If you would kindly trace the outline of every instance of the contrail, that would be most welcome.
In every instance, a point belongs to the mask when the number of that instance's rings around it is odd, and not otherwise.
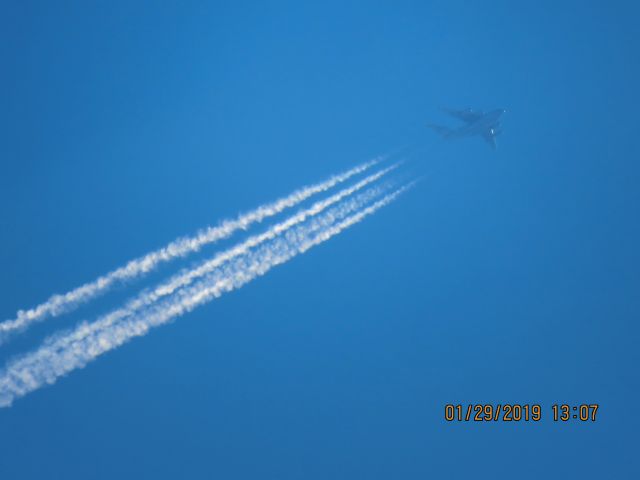
[[[56,316],[69,311],[106,291],[115,284],[140,276],[154,269],[159,264],[197,251],[206,245],[228,237],[238,230],[246,230],[250,225],[275,215],[302,202],[315,194],[322,193],[379,163],[385,157],[379,157],[319,183],[295,191],[287,196],[242,215],[233,220],[225,220],[215,227],[210,227],[194,236],[180,238],[157,250],[129,262],[125,265],[78,287],[64,294],[55,294],[43,303],[30,309],[18,311],[15,319],[7,320],[0,323],[0,344],[6,335],[23,329],[36,322],[41,321],[50,316]]]
[[[87,351],[96,351],[96,345],[90,342],[103,332],[116,327],[112,327],[119,320],[134,312],[131,308],[119,308],[90,324],[84,323],[77,327],[73,331],[51,337],[45,341],[44,346],[17,362],[13,362],[14,367],[19,363],[19,369],[24,372],[33,365],[39,365],[38,372],[48,368],[56,363],[59,356],[56,352],[66,352],[67,359],[63,371],[67,371],[82,366],[86,363],[83,359]],[[304,228],[305,235],[309,235],[324,226],[329,225],[337,219],[342,218],[359,209],[372,199],[371,191],[345,201],[325,214],[321,220],[316,219],[303,227],[298,227],[299,231]],[[72,362],[68,354],[70,351],[79,352],[76,362]],[[214,271],[214,275],[222,275],[221,270]],[[0,379],[0,397],[2,397],[2,383]],[[142,302],[136,302],[136,307],[142,307]],[[79,350],[78,345],[85,345]],[[25,380],[24,374],[19,375]]]
[[[233,260],[207,276],[196,285],[181,290],[156,306],[131,317],[88,335],[80,335],[81,341],[61,342],[55,339],[45,343],[37,350],[10,363],[0,375],[0,406],[10,406],[14,400],[47,384],[53,384],[58,378],[75,369],[82,367],[99,356],[125,343],[135,337],[145,335],[150,329],[164,324],[226,293],[239,288],[278,265],[282,264],[313,247],[324,242],[390,203],[414,184],[410,183],[385,196],[368,207],[346,199],[337,207],[323,215],[311,218],[307,223],[290,229],[270,242]],[[79,326],[76,330],[86,328],[87,324]],[[67,335],[74,337],[75,331]],[[355,209],[355,213],[348,213]]]
[[[318,201],[308,208],[302,210],[285,220],[271,227],[263,233],[252,236],[240,243],[228,249],[217,254],[211,259],[204,262],[197,267],[175,275],[168,281],[156,287],[150,291],[144,291],[135,298],[127,302],[125,306],[112,311],[91,324],[85,324],[75,330],[73,335],[65,335],[56,342],[56,349],[65,348],[69,343],[78,341],[94,332],[108,327],[120,320],[153,303],[200,278],[210,273],[220,266],[236,257],[247,253],[250,249],[276,237],[292,227],[319,213],[381,178],[388,173],[398,167],[399,162],[364,178],[352,186],[348,187],[325,199]],[[376,186],[350,200],[341,207],[340,211],[342,216],[367,203],[385,191],[388,187]],[[333,211],[332,215],[339,214]]]

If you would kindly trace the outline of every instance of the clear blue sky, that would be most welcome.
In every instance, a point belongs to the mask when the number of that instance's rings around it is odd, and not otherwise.
[[[169,241],[397,147],[410,145],[408,170],[426,177],[419,187],[371,219],[240,290],[138,340],[0,411],[0,479],[219,478],[223,479],[554,478],[638,478],[640,283],[640,176],[638,135],[640,8],[633,2],[461,2],[250,2],[9,2],[0,11],[0,160],[0,315],[3,319]],[[446,143],[424,127],[427,122],[447,122],[439,106],[508,109],[495,153],[478,138]],[[445,403],[542,403],[545,417],[540,423],[445,423]],[[600,403],[597,422],[559,424],[550,420],[552,403]],[[50,331],[50,322],[0,349],[1,363]],[[121,290],[58,324],[67,325],[112,307],[126,293]]]

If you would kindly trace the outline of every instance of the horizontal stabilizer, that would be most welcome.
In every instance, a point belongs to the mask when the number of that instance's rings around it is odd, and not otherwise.
[[[451,134],[452,130],[450,128],[443,126],[431,124],[428,125],[428,127],[432,129],[443,137],[446,138]]]

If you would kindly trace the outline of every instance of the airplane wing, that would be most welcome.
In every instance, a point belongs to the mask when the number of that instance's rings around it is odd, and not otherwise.
[[[495,135],[491,131],[487,131],[487,132],[482,134],[482,136],[492,147],[495,151],[497,149],[497,145],[495,139]]]
[[[453,116],[458,119],[468,123],[471,123],[478,120],[483,116],[483,112],[479,110],[467,109],[462,110],[444,109],[447,113]]]

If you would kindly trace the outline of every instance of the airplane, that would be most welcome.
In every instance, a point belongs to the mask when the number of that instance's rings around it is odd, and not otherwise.
[[[445,138],[457,138],[476,135],[480,135],[491,145],[493,149],[497,148],[495,137],[501,133],[499,117],[507,111],[503,109],[496,109],[485,113],[480,110],[466,109],[462,110],[444,109],[444,111],[458,119],[464,121],[466,124],[456,129],[443,126],[430,124],[428,126]]]

